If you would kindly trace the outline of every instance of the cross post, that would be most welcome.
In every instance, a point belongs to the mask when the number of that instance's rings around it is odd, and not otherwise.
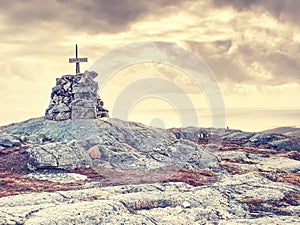
[[[76,43],[75,50],[75,54],[76,58],[69,58],[69,63],[76,63],[76,74],[77,76],[80,72],[80,62],[88,62],[88,58],[78,58],[78,47]]]

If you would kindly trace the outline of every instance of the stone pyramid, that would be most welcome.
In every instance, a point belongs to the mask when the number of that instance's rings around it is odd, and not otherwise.
[[[79,73],[75,75],[64,75],[60,78],[56,78],[56,86],[52,88],[50,104],[46,110],[45,114],[45,118],[51,120],[59,121],[71,119],[93,119],[105,117],[109,117],[108,110],[103,108],[104,103],[98,94],[98,83],[93,79],[99,75],[93,71],[86,71],[83,73]]]

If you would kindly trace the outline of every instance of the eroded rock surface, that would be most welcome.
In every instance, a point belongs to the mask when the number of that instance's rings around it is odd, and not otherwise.
[[[71,146],[76,137],[80,136],[80,140],[77,140],[76,145],[73,149],[78,149],[78,154],[82,154],[81,146],[88,151],[93,147],[99,149],[98,157],[94,157],[94,163],[110,168],[127,169],[146,169],[157,168],[166,165],[175,165],[190,169],[218,168],[218,158],[193,141],[183,138],[177,138],[173,132],[166,130],[148,127],[142,124],[131,122],[125,122],[117,119],[95,120],[91,120],[89,126],[83,129],[78,132],[78,121],[69,120],[60,122],[47,120],[41,118],[34,120],[30,120],[18,125],[7,128],[5,131],[10,132],[16,136],[23,135],[26,140],[36,133],[44,137],[45,143],[36,147],[29,147],[28,151],[33,162],[42,168],[47,166],[68,169],[68,165],[73,164],[79,166],[76,151],[70,151]],[[70,161],[65,164],[57,161],[58,156],[62,161]],[[31,137],[30,145],[34,141]],[[86,125],[89,123],[82,123],[81,125]]]
[[[87,123],[75,123],[71,120],[53,121],[42,118],[36,118],[0,129],[0,137],[12,139],[10,144],[0,147],[0,224],[204,224],[208,225],[223,224],[299,224],[300,204],[300,159],[299,146],[300,142],[298,138],[281,134],[270,134],[247,132],[237,130],[187,127],[189,128],[160,129],[146,126],[142,124],[114,119],[102,119],[92,120]]]
[[[299,190],[291,185],[275,183],[256,174],[239,175],[227,176],[218,182],[211,185],[197,187],[182,183],[161,183],[104,187],[100,187],[95,183],[96,187],[73,191],[60,191],[53,193],[26,194],[0,198],[0,224],[101,224],[208,224],[250,224],[255,221],[262,223],[267,221],[271,224],[282,224],[286,221],[296,225],[300,220],[298,216],[299,208],[294,206],[287,200],[288,196],[299,192]]]

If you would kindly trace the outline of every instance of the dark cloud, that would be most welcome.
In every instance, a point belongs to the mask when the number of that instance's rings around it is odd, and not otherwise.
[[[256,4],[260,2],[260,0],[213,0],[214,5],[218,7],[224,7],[231,6],[238,10],[248,10],[251,6]]]
[[[228,52],[232,45],[232,40],[228,39],[229,40],[219,40],[211,42],[201,42],[190,40],[184,41],[188,44],[189,50],[190,48],[193,52],[201,54],[200,53],[202,52],[211,56],[214,55],[218,54],[222,54]]]
[[[249,67],[253,63],[259,64],[262,69],[270,74],[271,74],[271,78],[259,80],[252,74],[248,74],[253,77],[253,81],[260,83],[272,85],[279,85],[289,83],[300,83],[300,73],[299,75],[300,67],[300,62],[297,56],[294,56],[287,53],[280,52],[280,45],[275,48],[266,48],[259,51],[260,45],[252,43],[253,44],[240,44],[235,52],[231,58],[239,56],[245,66],[243,67]],[[246,68],[243,70],[246,71]],[[288,47],[291,48],[291,46]]]
[[[262,48],[259,44],[250,43],[238,44],[233,51],[229,51],[232,42],[229,40],[224,40],[222,41],[206,42],[186,41],[187,47],[193,52],[202,58],[208,65],[214,73],[218,80],[222,82],[227,82],[251,84],[272,85],[278,85],[290,83],[300,83],[300,60],[288,54],[275,49]],[[251,71],[251,67],[254,63],[259,66],[261,70],[261,74],[255,74],[255,72]],[[264,73],[271,74],[271,77],[262,77]]]
[[[300,1],[296,0],[212,0],[214,6],[219,7],[232,7],[239,11],[256,10],[257,10],[258,13],[262,13],[260,9],[265,10],[271,14],[274,17],[281,21],[287,21],[292,22],[298,25],[299,25],[300,19],[300,15],[299,11],[300,7]]]
[[[296,82],[300,84],[300,62],[294,58],[292,58],[289,56],[283,53],[277,52],[273,53],[270,53],[272,54],[266,56],[266,63],[264,63],[266,70],[270,71],[274,76],[272,80],[271,79],[271,84],[277,85]]]
[[[133,5],[128,6],[128,0],[92,1],[88,1],[72,0],[74,1],[64,0],[57,1],[55,0],[49,0],[45,5],[45,2],[36,0],[29,0],[25,1],[10,1],[10,4],[5,4],[1,11],[7,16],[7,21],[11,26],[15,25],[22,26],[56,22],[56,23],[65,25],[81,32],[86,31],[90,33],[107,32],[120,31],[121,28],[125,29],[134,21],[148,11],[148,8],[144,1],[140,1],[132,0]]]
[[[216,53],[223,54],[221,53],[225,53],[229,51],[232,45],[232,41],[230,40],[217,40],[219,41],[215,41],[211,43],[212,48],[216,50]]]
[[[207,63],[215,75],[218,80],[222,82],[227,81],[242,82],[246,82],[251,80],[251,76],[245,72],[238,59],[239,58],[232,57],[228,52],[232,44],[232,40],[221,40],[210,42],[200,42],[188,40],[186,43],[188,48],[194,53],[203,59],[205,63]]]
[[[88,0],[84,1],[80,0],[48,0],[47,2],[38,0],[17,0],[15,1],[3,0],[0,11],[6,18],[8,24],[20,26],[31,24],[44,24],[56,22],[56,23],[66,25],[74,30],[91,33],[112,32],[120,32],[127,29],[135,22],[147,15],[170,6],[176,6],[184,3],[184,0],[177,0],[173,1],[169,0],[158,1],[144,0]]]

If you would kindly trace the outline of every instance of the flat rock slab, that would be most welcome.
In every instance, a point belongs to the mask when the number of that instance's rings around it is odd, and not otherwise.
[[[283,157],[272,157],[268,158],[261,159],[258,165],[262,166],[266,168],[268,167],[270,168],[277,169],[289,172],[296,173],[300,171],[300,161],[287,158]]]
[[[24,177],[27,178],[32,179],[43,180],[60,183],[70,183],[87,181],[88,179],[86,175],[79,174],[73,173],[65,173],[61,172],[53,173],[53,171],[51,172],[38,172],[26,174]]]
[[[0,224],[7,224],[88,224],[187,224],[253,224],[253,222],[271,224],[299,224],[300,220],[297,209],[290,206],[284,197],[295,193],[299,194],[300,190],[290,185],[273,182],[263,177],[253,174],[243,174],[245,175],[226,176],[219,182],[209,185],[195,187],[187,184],[178,182],[115,186],[111,187],[97,187],[80,190],[49,192],[18,195],[0,198]],[[271,205],[275,202],[281,202],[279,206]],[[282,217],[282,212],[287,213]]]

